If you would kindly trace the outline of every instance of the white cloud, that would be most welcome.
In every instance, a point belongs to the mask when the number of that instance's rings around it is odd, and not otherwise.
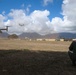
[[[46,6],[50,3],[54,2],[52,1],[54,0],[43,0],[43,5]]]
[[[4,27],[4,20],[7,18],[5,17],[4,16],[0,14],[0,28]]]
[[[53,32],[76,32],[76,7],[75,9],[76,5],[76,0],[63,0],[62,9],[63,11],[62,12],[63,18],[57,17],[53,18],[50,22],[50,20],[48,16],[50,15],[50,12],[47,10],[42,10],[44,11],[38,10],[34,10],[31,14],[27,15],[26,10],[19,9],[17,10],[12,9],[8,15],[8,21],[4,22],[5,17],[4,16],[0,14],[0,27],[5,24],[6,25],[10,25],[11,27],[9,29],[9,33],[15,33],[19,34],[23,32],[36,32],[41,34],[45,34]],[[24,26],[19,26],[19,24],[24,24]],[[46,1],[45,1],[46,3],[48,2]],[[32,6],[27,6],[30,7]]]
[[[26,9],[27,15],[30,11],[30,9],[28,9],[32,6],[29,4]]]
[[[76,5],[76,0],[63,0],[62,8],[63,12],[62,11],[63,18],[64,19],[62,19],[58,17],[53,18],[51,22],[51,23],[54,27],[54,31],[59,32],[76,32],[76,7],[75,9]]]
[[[57,17],[56,17],[52,19],[51,24],[52,24],[54,28],[54,32],[68,32],[69,29],[67,28],[71,27],[71,23],[72,24],[68,19],[67,21],[67,17],[64,17],[63,20],[61,18]]]
[[[63,4],[67,4],[68,2],[68,0],[63,0]]]
[[[2,15],[5,15],[5,11],[4,12],[3,10]]]
[[[46,10],[42,11],[38,10],[33,11],[30,15],[26,15],[25,11],[23,10],[16,10],[12,9],[10,13],[8,14],[11,19],[6,22],[5,21],[5,25],[10,25],[11,27],[9,29],[9,33],[17,33],[18,34],[24,32],[36,32],[41,34],[45,34],[50,33],[53,29],[52,28],[54,27],[50,26],[51,23],[48,17],[50,14],[50,12]],[[24,24],[24,26],[20,26],[19,24]]]

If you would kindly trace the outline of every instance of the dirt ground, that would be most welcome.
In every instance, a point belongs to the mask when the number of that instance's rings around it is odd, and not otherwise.
[[[27,50],[21,51],[23,50],[19,51],[21,50],[0,50],[0,75],[75,75],[76,73],[76,67],[74,66],[72,66],[71,62],[68,56],[67,52],[60,52],[56,51],[58,52],[48,51],[33,51]]]
[[[23,40],[19,41],[15,40],[0,40],[0,75],[75,75],[76,73],[76,66],[72,66],[72,64],[67,52],[68,52],[68,48],[71,42],[38,42],[34,41],[32,42],[28,42]]]
[[[33,41],[19,40],[12,40],[4,39],[2,40],[1,38],[0,43],[0,49],[4,50],[13,49],[17,50],[15,49],[20,50],[27,49],[31,50],[35,50],[36,52],[36,50],[45,51],[59,51],[63,52],[68,50],[68,48],[71,43],[71,41],[66,41],[62,42],[58,41]]]

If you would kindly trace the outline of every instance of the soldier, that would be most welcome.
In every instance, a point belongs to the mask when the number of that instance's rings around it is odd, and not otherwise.
[[[75,66],[76,58],[76,40],[74,40],[71,44],[69,48],[69,49],[68,53],[70,58],[72,62],[72,65]]]

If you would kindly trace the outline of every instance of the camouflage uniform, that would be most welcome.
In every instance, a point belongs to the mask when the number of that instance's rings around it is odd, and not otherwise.
[[[73,65],[75,65],[76,57],[76,41],[73,41],[70,46],[69,49],[68,53],[70,58],[72,61]]]

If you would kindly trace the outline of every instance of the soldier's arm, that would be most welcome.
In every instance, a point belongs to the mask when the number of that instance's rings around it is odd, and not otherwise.
[[[73,46],[74,42],[73,41],[69,47],[69,50],[72,51],[73,51]]]

